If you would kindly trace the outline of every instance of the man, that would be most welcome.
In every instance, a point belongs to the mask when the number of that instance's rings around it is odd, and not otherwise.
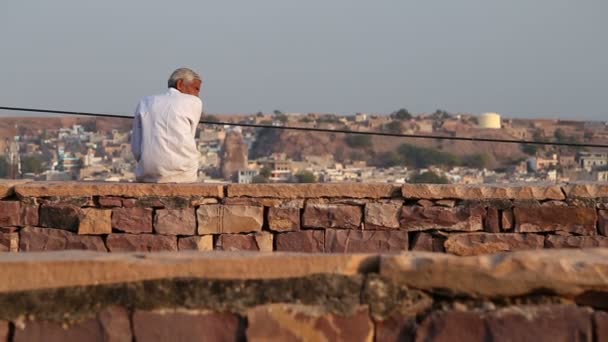
[[[199,155],[195,141],[196,129],[202,114],[202,102],[199,97],[202,82],[200,76],[192,70],[185,68],[181,68],[174,71],[168,81],[168,90],[165,94],[145,97],[138,104],[134,117],[132,135],[132,152],[138,164],[135,171],[136,180],[140,182],[173,183],[184,183],[197,181],[197,174]]]

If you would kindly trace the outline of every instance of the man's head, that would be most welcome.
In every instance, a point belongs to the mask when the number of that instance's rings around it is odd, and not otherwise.
[[[168,87],[176,89],[182,93],[192,95],[198,97],[201,89],[202,83],[200,76],[192,70],[187,68],[179,68],[172,73],[168,81]]]

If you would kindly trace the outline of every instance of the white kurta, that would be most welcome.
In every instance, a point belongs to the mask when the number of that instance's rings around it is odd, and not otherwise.
[[[193,182],[197,181],[197,174],[199,155],[195,141],[196,129],[202,113],[202,101],[198,97],[182,93],[172,87],[164,94],[145,97],[139,103],[135,112],[134,117],[131,142],[133,155],[138,162],[135,172],[137,181],[165,183],[173,182],[180,183]]]

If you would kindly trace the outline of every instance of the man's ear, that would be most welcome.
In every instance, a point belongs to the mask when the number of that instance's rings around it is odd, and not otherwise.
[[[178,81],[177,79],[176,85],[176,89],[180,91],[180,93],[183,87],[183,83],[184,81],[183,79],[179,79]]]

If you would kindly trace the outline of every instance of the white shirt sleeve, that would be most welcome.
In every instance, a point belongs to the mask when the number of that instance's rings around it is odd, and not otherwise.
[[[131,140],[131,149],[134,157],[137,162],[139,162],[141,158],[142,129],[141,110],[142,105],[141,102],[138,105],[136,110],[134,114],[134,118],[133,122]]]
[[[202,101],[197,97],[193,102],[192,107],[191,130],[192,136],[195,137],[197,127],[201,118],[203,108]]]

